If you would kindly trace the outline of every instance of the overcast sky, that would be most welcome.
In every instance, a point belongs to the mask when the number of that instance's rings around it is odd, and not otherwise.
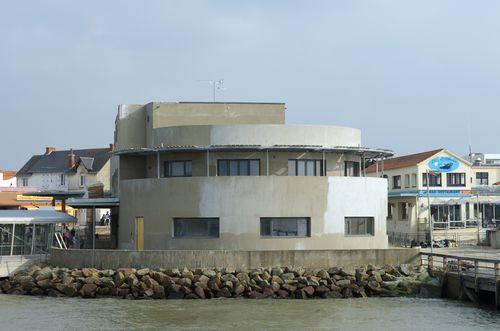
[[[100,147],[112,142],[117,105],[121,103],[146,103],[152,101],[211,101],[211,87],[199,80],[224,78],[227,89],[219,94],[218,101],[286,102],[288,123],[326,124],[352,126],[362,129],[364,146],[390,148],[401,154],[446,147],[461,155],[467,153],[470,127],[473,150],[484,152],[499,152],[500,104],[500,1],[400,1],[146,1],[0,1],[0,169],[19,169],[31,155],[43,153],[45,146],[54,146],[58,149]]]

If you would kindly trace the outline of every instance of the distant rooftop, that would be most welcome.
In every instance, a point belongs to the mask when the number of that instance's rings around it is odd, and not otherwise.
[[[77,167],[81,162],[89,172],[99,172],[113,154],[112,145],[108,148],[99,148],[85,149],[65,150],[57,151],[53,148],[47,146],[45,154],[32,156],[22,168],[18,171],[18,175],[32,174],[35,173],[68,173],[75,172]],[[69,162],[70,154],[74,154],[74,162]]]
[[[439,149],[418,153],[397,157],[389,158],[384,161],[383,166],[384,170],[398,169],[407,167],[414,166],[434,155],[444,150],[443,148]],[[366,173],[371,173],[376,172],[377,164],[378,163],[380,169],[383,163],[379,161],[380,162],[373,164],[366,168]]]

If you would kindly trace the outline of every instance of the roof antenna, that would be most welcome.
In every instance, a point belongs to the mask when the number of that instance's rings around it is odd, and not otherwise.
[[[222,91],[227,89],[224,86],[224,80],[222,79],[218,79],[220,80],[198,80],[198,82],[207,82],[212,85],[213,99],[214,104],[216,101],[216,92],[217,90]]]
[[[469,160],[472,164],[473,162],[472,158],[473,158],[472,152],[471,131],[470,120],[467,125],[468,127],[468,142],[469,156]]]

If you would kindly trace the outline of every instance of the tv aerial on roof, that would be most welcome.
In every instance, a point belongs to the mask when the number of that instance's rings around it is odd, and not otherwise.
[[[198,82],[206,82],[212,85],[213,101],[214,102],[216,102],[216,91],[223,91],[227,89],[224,86],[224,80],[222,79],[218,79],[220,80],[198,80]]]

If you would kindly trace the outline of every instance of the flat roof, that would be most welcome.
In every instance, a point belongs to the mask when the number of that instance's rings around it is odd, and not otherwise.
[[[0,224],[43,224],[66,223],[73,223],[77,221],[77,219],[65,213],[59,212],[52,210],[0,210]]]
[[[82,196],[86,193],[83,191],[37,191],[35,192],[31,192],[25,193],[22,195],[29,196],[52,197],[75,197]]]
[[[227,151],[281,151],[322,152],[352,153],[360,155],[364,155],[368,158],[387,157],[394,155],[393,150],[383,149],[376,149],[364,147],[341,146],[329,147],[317,145],[274,145],[270,146],[256,145],[212,145],[208,146],[166,146],[154,148],[134,148],[114,151],[116,155],[146,155],[161,152],[180,152]]]
[[[110,207],[114,207],[119,206],[119,198],[111,197],[106,198],[71,198],[66,201],[66,204],[72,207],[88,208],[95,207],[103,207],[105,208]]]

